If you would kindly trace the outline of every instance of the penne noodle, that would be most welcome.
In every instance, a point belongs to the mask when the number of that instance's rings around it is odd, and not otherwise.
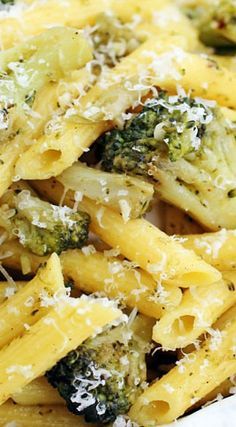
[[[13,100],[16,104],[15,108],[19,110],[15,113],[16,117],[12,114],[12,129],[7,142],[2,141],[0,152],[0,198],[13,181],[19,179],[18,173],[15,167],[17,160],[24,155],[24,151],[29,149],[29,144],[35,143],[34,138],[43,127],[48,120],[51,110],[56,105],[54,95],[55,87],[51,82],[59,81],[75,68],[80,68],[88,62],[92,57],[91,50],[87,41],[72,29],[66,28],[56,28],[44,32],[42,35],[31,40],[31,45],[35,47],[33,50],[31,46],[31,54],[29,58],[24,58],[29,47],[29,43],[24,43],[18,47],[5,52],[0,52],[0,62],[4,62],[6,56],[9,60],[9,55],[16,60],[20,57],[25,60],[24,71],[27,77],[24,85],[17,89],[17,73],[11,77],[10,83],[16,86],[16,91],[19,102]],[[36,94],[35,107],[33,102],[33,109],[23,102],[20,97],[24,96],[26,100],[31,93]],[[62,58],[69,47],[70,53],[70,59],[63,62]],[[57,42],[58,48],[53,54],[49,47],[55,45]],[[45,92],[45,85],[51,87],[46,96],[44,96]],[[42,95],[47,105],[46,108],[42,102]],[[44,46],[47,41],[47,47]],[[80,53],[78,56],[78,48]]]
[[[180,35],[184,40],[186,44],[186,48],[193,51],[199,47],[198,35],[196,30],[189,21],[171,1],[167,0],[147,0],[144,2],[140,0],[129,0],[128,4],[126,0],[120,0],[119,2],[113,0],[112,9],[120,18],[126,22],[129,22],[131,16],[141,16],[142,20],[140,25],[139,23],[135,29],[138,33],[145,25],[146,34],[152,36],[156,34],[160,36],[166,35],[166,37],[172,37],[175,35]],[[142,24],[143,20],[146,24]],[[162,25],[164,21],[166,25]]]
[[[180,288],[164,284],[159,285],[145,272],[139,269],[132,267],[131,263],[121,261],[119,258],[109,258],[98,252],[86,255],[82,251],[76,250],[70,250],[60,255],[60,259],[64,275],[66,280],[72,280],[75,287],[87,293],[101,292],[105,295],[111,298],[117,298],[125,305],[131,308],[138,307],[139,311],[144,314],[158,319],[168,310],[179,305],[182,298],[182,293]],[[6,267],[21,270],[21,261],[20,257],[24,256],[27,259],[30,266],[31,272],[35,272],[42,261],[47,259],[47,257],[39,257],[31,253],[25,249],[16,241],[11,241],[3,244],[0,248],[0,254],[9,251],[12,255],[3,259],[3,263]]]
[[[130,211],[129,216],[132,218],[137,218],[142,216],[150,205],[154,195],[154,189],[153,185],[143,180],[123,174],[105,172],[87,166],[80,162],[77,162],[70,168],[64,171],[57,179],[64,187],[77,192],[83,196],[85,196],[97,201],[121,213],[125,222],[127,219],[127,209]]]
[[[64,400],[60,396],[56,389],[55,389],[50,385],[45,377],[39,377],[24,387],[23,390],[11,396],[12,400],[16,403],[20,405],[26,406],[43,405],[65,405]]]
[[[153,329],[153,340],[162,345],[164,348],[174,350],[177,348],[182,348],[191,344],[206,331],[210,328],[215,321],[227,310],[236,303],[236,292],[234,284],[236,284],[236,275],[234,272],[230,282],[226,279],[218,282],[207,287],[203,287],[191,288],[185,292],[182,300],[179,306],[169,312],[164,314],[161,319],[156,324]]]
[[[16,136],[15,140],[6,142],[1,145],[0,150],[0,178],[1,176],[0,183],[0,197],[2,196],[12,182],[14,178],[14,171],[15,173],[14,167],[17,160],[20,154],[24,151],[24,147],[21,143],[21,139]]]
[[[235,0],[0,0],[0,356],[0,427],[71,427],[76,426],[151,427],[189,423],[187,415],[236,392],[236,266],[235,195],[236,62],[234,57],[235,39]]]
[[[154,426],[158,424],[170,423],[183,414],[186,410],[213,390],[216,386],[224,381],[236,372],[235,346],[236,342],[235,331],[235,325],[236,321],[235,317],[222,331],[212,330],[212,336],[207,339],[200,350],[196,350],[179,361],[179,365],[175,367],[160,379],[147,388],[141,396],[137,400],[130,411],[130,418],[145,427]]]
[[[217,232],[200,234],[184,236],[183,244],[185,248],[193,250],[207,262],[215,267],[221,271],[234,270],[236,267],[236,255],[235,251],[236,239],[236,230],[229,230],[223,229]]]
[[[17,425],[27,427],[32,427],[32,425],[35,427],[84,427],[89,425],[84,422],[82,418],[72,414],[65,408],[62,406],[48,406],[44,407],[40,406],[28,406],[16,405],[10,402],[8,402],[0,406],[0,424],[3,426],[12,426]]]
[[[50,311],[50,301],[55,295],[59,298],[65,295],[64,283],[58,256],[54,253],[49,259],[45,267],[41,268],[33,279],[29,282],[13,296],[0,305],[1,332],[0,339],[0,348],[12,341],[13,339],[22,334]],[[11,286],[7,292],[13,288]]]
[[[235,109],[231,109],[226,107],[222,107],[221,109],[223,114],[224,114],[225,117],[233,122],[236,122],[236,111]]]
[[[66,298],[65,301],[55,304],[48,314],[39,320],[22,336],[13,340],[9,345],[0,350],[0,373],[1,377],[0,392],[0,404],[4,403],[12,395],[20,390],[34,379],[43,374],[55,364],[59,360],[82,343],[85,339],[101,330],[102,327],[117,319],[123,315],[121,311],[115,308],[107,301],[91,299],[84,296],[79,299]]]
[[[109,257],[109,258],[98,252],[93,253],[86,256],[80,251],[74,250],[72,251],[67,251],[60,256],[63,271],[66,279],[71,280],[74,285],[83,291],[87,293],[101,292],[110,298],[116,298],[126,306],[132,308],[136,307],[141,313],[154,318],[159,318],[168,310],[179,305],[182,298],[182,293],[179,288],[167,285],[163,285],[159,286],[147,273],[139,269],[132,267],[132,264],[126,261],[122,262],[119,258]]]
[[[41,4],[35,5],[19,12],[20,19],[11,17],[1,18],[0,35],[1,49],[7,49],[22,40],[33,36],[39,34],[51,25],[68,26],[82,28],[88,25],[94,25],[99,14],[109,10],[114,13],[124,22],[129,22],[133,16],[138,16],[140,21],[150,25],[146,27],[148,36],[158,33],[169,35],[178,34],[185,38],[189,48],[194,49],[199,45],[197,32],[185,16],[169,1],[157,0],[145,2],[145,6],[141,0],[133,0],[128,3],[123,0],[118,2],[114,0],[90,1],[85,2],[76,0],[69,0],[67,7],[54,0],[49,0]],[[140,25],[134,24],[134,28],[138,33]],[[163,27],[162,16],[167,22]]]
[[[216,55],[211,55],[212,58],[221,66],[226,68],[231,71],[236,72],[236,58],[234,54],[234,56]]]
[[[3,243],[0,247],[0,258],[3,265],[7,268],[20,271],[24,274],[31,274],[35,273],[40,265],[47,261],[48,258],[46,256],[42,257],[31,253],[26,249],[16,240],[11,240]]]
[[[76,159],[82,155],[96,138],[102,133],[109,129],[109,125],[105,122],[101,122],[97,124],[93,124],[89,123],[85,124],[79,124],[70,120],[65,120],[61,122],[61,128],[51,135],[42,135],[28,150],[23,153],[16,163],[15,168],[16,175],[24,179],[38,179],[49,178],[52,176],[56,176],[72,165]],[[26,165],[30,162],[31,166],[30,170]]]
[[[227,397],[235,393],[235,380],[234,376],[232,376],[219,385],[194,405],[191,409],[197,409],[211,404],[223,399],[223,397]]]
[[[15,295],[16,291],[17,292],[27,284],[27,282],[25,281],[19,281],[12,283],[7,282],[3,281],[5,282],[0,282],[0,304],[1,304]]]
[[[102,74],[98,83],[81,100],[81,114],[92,120],[103,120],[107,117],[112,118],[116,118],[122,112],[128,108],[144,95],[149,92],[151,85],[158,86],[171,92],[176,92],[176,84],[182,87],[187,91],[191,90],[193,95],[215,100],[221,105],[232,108],[236,108],[236,97],[229,88],[236,86],[236,77],[234,73],[222,68],[213,65],[209,58],[195,54],[188,53],[181,44],[181,39],[177,36],[170,40],[165,40],[155,37],[148,40],[132,53],[121,61],[115,68]],[[96,110],[90,111],[88,107],[92,105],[96,105]],[[126,85],[122,84],[122,80],[125,75],[126,81]],[[140,78],[142,78],[142,84],[140,88]],[[203,88],[208,85],[207,91]]]
[[[91,2],[87,4],[82,1],[74,0],[69,0],[68,6],[55,0],[49,0],[37,5],[32,5],[31,7],[24,9],[18,11],[18,17],[8,17],[10,18],[1,17],[0,26],[0,41],[2,49],[7,49],[24,40],[30,37],[38,35],[52,26],[67,26],[80,28],[88,24],[93,25],[97,14],[103,12],[106,7],[110,2],[106,0],[100,0],[96,2]]]
[[[233,306],[223,313],[221,317],[215,322],[214,327],[216,329],[222,330],[222,329],[236,317],[236,307],[234,304]],[[229,280],[231,275],[232,274],[236,274],[234,273],[228,272],[224,274]]]
[[[105,242],[113,248],[118,248],[123,255],[151,274],[155,280],[163,280],[163,283],[173,284],[175,286],[188,287],[192,285],[200,286],[208,285],[219,280],[221,276],[219,272],[200,260],[193,251],[186,251],[181,244],[171,238],[147,221],[143,219],[135,219],[124,223],[120,215],[104,206],[99,204],[85,197],[80,204],[80,208],[86,211],[91,216],[91,230],[101,238]],[[52,202],[59,201],[63,192],[61,186],[57,184],[56,180],[51,180],[38,183],[34,182],[33,187],[37,189],[42,194],[52,198]],[[73,195],[68,194],[64,201],[73,207]]]

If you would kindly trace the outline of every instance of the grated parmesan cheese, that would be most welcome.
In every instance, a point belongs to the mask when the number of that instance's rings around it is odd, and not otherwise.
[[[33,374],[32,367],[34,366],[30,365],[11,365],[6,369],[6,373],[9,374],[19,374],[26,378],[26,379],[31,378],[31,377]],[[10,380],[14,380],[14,375],[11,375],[7,378]]]

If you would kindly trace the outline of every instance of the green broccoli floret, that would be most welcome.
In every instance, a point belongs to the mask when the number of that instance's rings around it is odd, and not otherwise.
[[[102,166],[104,170],[142,176],[153,181],[156,190],[160,197],[186,211],[209,228],[215,230],[222,227],[229,228],[236,228],[236,172],[235,168],[236,152],[235,125],[226,118],[215,102],[193,98],[184,95],[170,96],[162,92],[158,98],[147,101],[142,111],[136,114],[127,122],[122,130],[115,129],[102,136],[100,140],[100,145],[102,152]]]
[[[0,4],[5,4],[3,5],[7,4],[12,5],[15,3],[15,0],[0,0]]]
[[[86,242],[88,237],[89,215],[83,212],[75,212],[71,209],[65,206],[64,207],[56,206],[32,196],[29,191],[24,190],[17,194],[10,190],[7,196],[7,204],[1,205],[0,216],[2,220],[10,210],[5,209],[10,207],[11,216],[5,221],[6,227],[12,235],[17,235],[21,244],[35,254],[41,256],[55,252],[59,254],[64,250],[71,248],[81,248]]]
[[[146,378],[146,374],[145,353],[150,350],[150,335],[138,332],[146,330],[147,319],[142,316],[137,316],[132,325],[122,324],[114,328],[109,329],[93,338],[88,339],[75,350],[70,352],[67,356],[60,360],[46,375],[50,384],[57,388],[60,394],[65,400],[69,410],[78,415],[84,415],[86,422],[99,423],[108,423],[114,421],[118,415],[127,413],[130,407],[134,402],[137,397],[142,391],[142,385]]]

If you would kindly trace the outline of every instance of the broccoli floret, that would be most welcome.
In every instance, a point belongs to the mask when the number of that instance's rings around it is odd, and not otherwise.
[[[102,136],[100,140],[100,145],[102,152],[102,168],[108,171],[140,175],[153,181],[156,190],[160,197],[186,211],[209,228],[215,230],[222,227],[229,228],[236,228],[236,173],[235,169],[236,153],[235,126],[229,120],[225,118],[220,108],[212,101],[203,100],[183,95],[175,96],[170,96],[162,92],[157,98],[147,101],[142,111],[136,114],[127,122],[122,130],[115,129]]]
[[[118,415],[127,413],[130,407],[134,402],[137,397],[142,391],[142,384],[146,377],[145,353],[150,350],[150,338],[138,332],[146,329],[145,327],[147,320],[142,316],[137,316],[131,327],[125,324],[110,329],[100,334],[94,338],[89,338],[75,350],[70,352],[67,356],[60,360],[46,375],[50,384],[57,388],[60,394],[65,400],[69,410],[78,415],[84,415],[86,422],[99,423],[108,423],[114,421]]]
[[[15,1],[16,0],[0,0],[0,4],[4,4],[5,6],[5,4],[14,5]]]
[[[6,207],[10,209],[11,214],[6,223],[6,227],[12,235],[17,235],[21,244],[35,254],[41,256],[55,252],[59,254],[64,250],[71,248],[81,248],[86,242],[88,237],[89,215],[83,212],[74,212],[71,208],[56,206],[32,196],[29,191],[24,190],[17,194],[10,190],[7,196],[7,204],[1,205],[0,217],[2,219],[8,215]]]

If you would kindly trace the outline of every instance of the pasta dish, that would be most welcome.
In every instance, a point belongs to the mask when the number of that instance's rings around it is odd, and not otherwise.
[[[149,427],[169,424],[235,392],[236,380],[236,37],[236,0],[1,0],[0,5],[0,361],[0,427],[68,427],[78,426]]]

